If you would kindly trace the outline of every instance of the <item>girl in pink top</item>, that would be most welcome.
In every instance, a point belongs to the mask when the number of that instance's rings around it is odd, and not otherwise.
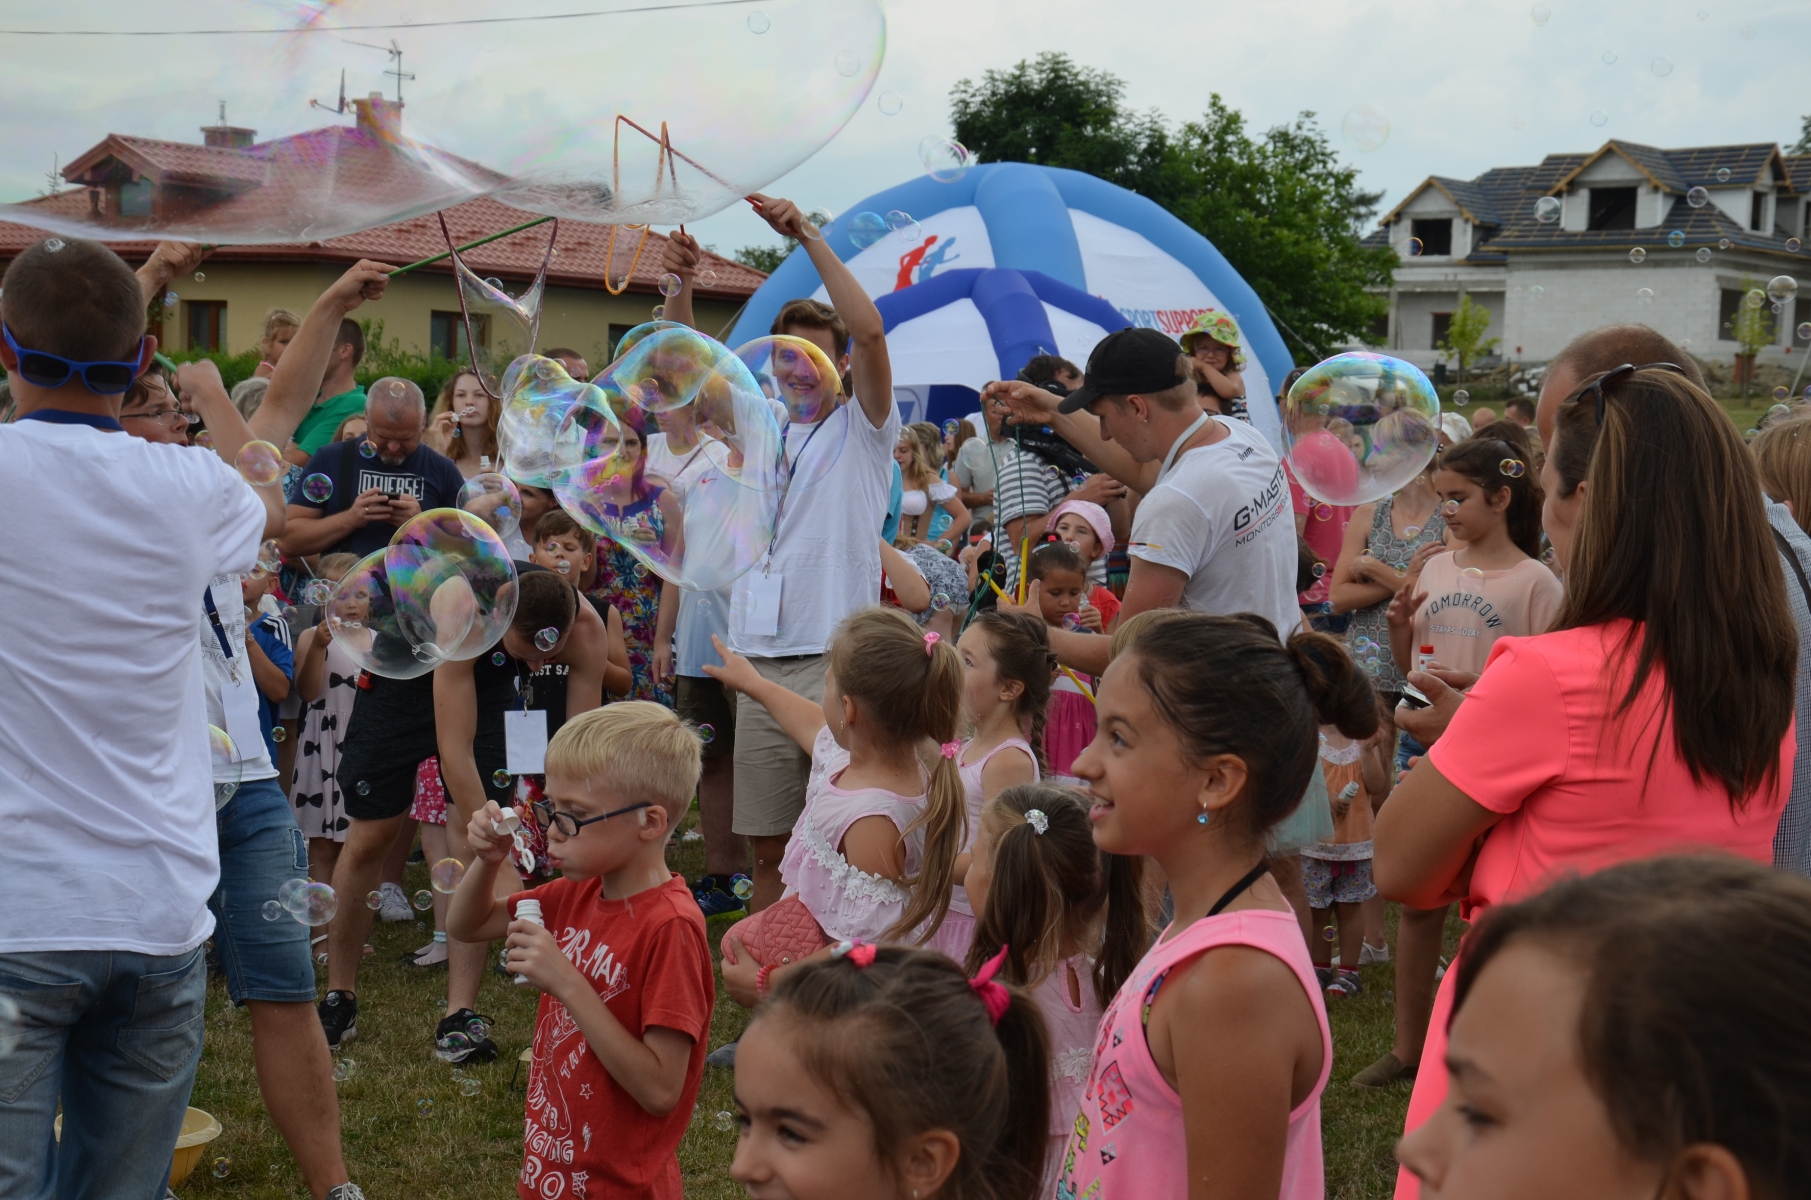
[[[1329,722],[1353,738],[1371,736],[1379,723],[1378,707],[1367,679],[1334,639],[1297,631],[1284,646],[1263,617],[1165,614],[1141,627],[1105,673],[1097,696],[1100,734],[1074,765],[1089,787],[1095,844],[1112,854],[1152,856],[1164,870],[1174,899],[1175,919],[1139,963],[1102,1018],[1088,1080],[1061,1164],[1056,1195],[1064,1200],[1177,1200],[1228,1195],[1320,1200],[1324,1186],[1319,1101],[1331,1069],[1332,1048],[1324,1004],[1298,919],[1266,867],[1264,834],[1299,804],[1315,767],[1318,725]]]
[[[1001,980],[1027,989],[1043,1014],[1050,1047],[1050,1147],[1041,1197],[1054,1196],[1065,1141],[1079,1109],[1100,1018],[1149,940],[1151,933],[1142,894],[1142,859],[1101,854],[1095,847],[1085,800],[1072,790],[1046,784],[1011,787],[986,806],[966,880],[979,922],[967,965],[975,973],[1005,947]]]
[[[713,639],[724,665],[706,668],[713,677],[767,708],[784,730],[814,756],[805,804],[781,863],[786,898],[796,895],[829,939],[900,939],[917,930],[933,936],[950,905],[956,857],[962,849],[966,802],[956,762],[962,676],[955,650],[933,633],[922,633],[902,611],[877,606],[853,613],[839,625],[830,647],[821,703],[814,703],[761,676],[749,662]],[[723,962],[725,989],[750,1002],[785,968],[762,968],[731,938],[734,955]],[[928,782],[921,755],[934,759]]]
[[[1463,900],[1467,914],[1535,892],[1559,876],[1680,849],[1715,849],[1770,864],[1772,838],[1791,778],[1796,637],[1752,459],[1721,407],[1675,370],[1617,371],[1562,407],[1545,467],[1546,529],[1564,568],[1569,590],[1550,634],[1497,641],[1485,670],[1421,765],[1405,777],[1379,816],[1374,867],[1379,891],[1416,908]],[[1445,1095],[1446,1026],[1463,957],[1442,980],[1407,1118],[1413,1131]],[[1396,1195],[1417,1196],[1415,1179],[1403,1174]]]
[[[1043,623],[1027,614],[1006,614],[990,610],[979,615],[962,635],[957,647],[964,671],[964,710],[975,731],[957,759],[966,799],[966,836],[962,854],[956,859],[955,876],[960,882],[969,870],[969,856],[986,802],[1009,787],[1039,780],[1039,756],[1052,660]],[[926,944],[965,962],[975,926],[975,914],[963,883],[957,882],[945,923]]]

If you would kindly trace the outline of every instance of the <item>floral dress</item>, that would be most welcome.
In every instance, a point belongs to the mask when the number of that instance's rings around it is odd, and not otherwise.
[[[621,616],[632,678],[629,699],[654,701],[672,708],[674,700],[670,684],[655,682],[653,670],[662,580],[615,540],[599,537],[597,547],[598,562],[595,582],[586,595],[615,607]],[[665,534],[665,520],[657,500],[664,489],[654,488],[647,497],[623,508],[604,506],[608,519],[646,529],[652,534],[651,541],[657,544]]]
[[[1401,693],[1406,681],[1390,653],[1391,640],[1387,614],[1390,599],[1386,598],[1371,606],[1352,612],[1346,635],[1348,648],[1355,648],[1358,638],[1365,637],[1381,648],[1372,666],[1368,656],[1353,655],[1365,663],[1374,687],[1381,692]],[[1412,540],[1395,536],[1392,517],[1394,495],[1376,502],[1374,519],[1367,543],[1368,553],[1379,561],[1403,573],[1417,550],[1426,544],[1442,542],[1446,527],[1437,507]]]

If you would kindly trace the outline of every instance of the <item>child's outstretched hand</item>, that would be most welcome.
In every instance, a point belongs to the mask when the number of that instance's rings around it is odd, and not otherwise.
[[[751,686],[758,686],[762,678],[746,658],[729,650],[717,635],[713,634],[711,640],[714,648],[723,661],[723,666],[703,665],[705,673],[736,692],[746,693]]]
[[[498,833],[493,823],[502,817],[502,808],[493,800],[487,802],[473,817],[467,828],[468,845],[475,856],[494,865],[503,863],[509,855],[514,842],[510,835]]]
[[[1075,615],[1077,619],[1078,626],[1086,631],[1098,634],[1104,632],[1100,610],[1090,605],[1078,610]]]
[[[542,991],[558,997],[576,982],[579,987],[590,987],[584,977],[562,952],[552,933],[539,923],[518,919],[510,921],[506,943],[505,969],[513,974],[525,977],[528,982]]]

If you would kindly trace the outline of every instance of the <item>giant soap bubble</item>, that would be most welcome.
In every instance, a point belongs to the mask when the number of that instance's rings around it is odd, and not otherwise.
[[[510,364],[499,385],[502,401],[497,433],[503,473],[519,483],[548,488],[585,457],[582,446],[574,443],[576,413],[588,411],[598,423],[614,423],[615,416],[603,392],[596,385],[572,379],[558,361],[528,353]]]
[[[784,335],[768,335],[751,340],[735,351],[773,407],[785,435],[785,461],[781,464],[788,477],[788,493],[804,490],[825,477],[841,453],[847,430],[847,417],[837,415],[844,402],[842,383],[833,364],[819,347],[806,339]]]
[[[517,593],[516,570],[500,538],[483,521],[457,508],[424,511],[399,529],[388,547],[365,557],[340,580],[326,606],[326,619],[338,644],[364,669],[387,678],[408,679],[427,673],[445,661],[472,659],[499,641],[515,612]]]
[[[533,211],[616,225],[696,221],[783,176],[827,143],[863,104],[882,63],[886,28],[881,0],[794,0],[765,7],[772,34],[754,35],[745,6],[662,0],[608,0],[503,8],[486,0],[200,0],[162,9],[123,0],[64,0],[56,5],[12,6],[0,85],[0,109],[11,119],[0,174],[5,218],[76,236],[168,236],[220,244],[317,241],[423,214],[484,194]],[[44,198],[46,168],[56,161],[62,191]]]
[[[1301,486],[1319,501],[1342,506],[1372,502],[1393,493],[1426,468],[1436,451],[1440,402],[1422,371],[1400,359],[1369,352],[1350,352],[1328,358],[1307,371],[1290,390],[1283,404],[1283,433],[1288,461]]]

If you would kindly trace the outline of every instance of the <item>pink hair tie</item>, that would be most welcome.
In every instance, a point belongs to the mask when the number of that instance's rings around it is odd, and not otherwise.
[[[934,647],[940,640],[940,635],[936,632],[929,632],[924,635],[927,656],[934,652]]]
[[[997,954],[984,965],[975,976],[968,980],[969,986],[983,1003],[987,1010],[992,1025],[996,1026],[1010,1006],[1011,996],[1006,987],[994,981],[994,977],[1002,966],[1007,955],[1008,947],[1003,945]]]
[[[949,759],[955,759],[960,752],[962,744],[958,741],[949,742],[941,744],[940,749],[942,757]]]
[[[846,958],[859,969],[869,967],[875,960],[877,947],[873,944],[855,940],[846,940],[837,944],[832,950],[832,958]]]

